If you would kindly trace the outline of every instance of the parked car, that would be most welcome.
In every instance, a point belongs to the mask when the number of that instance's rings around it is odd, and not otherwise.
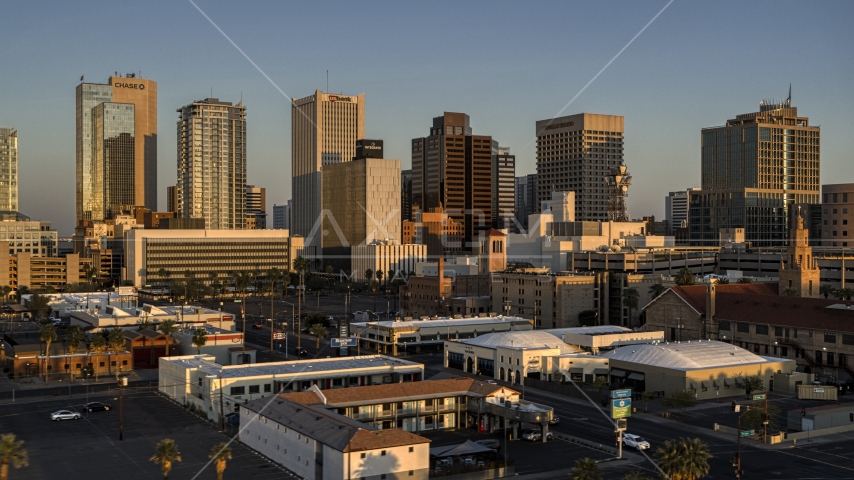
[[[498,383],[494,380],[489,379],[485,381],[487,384],[496,384]]]
[[[629,447],[635,448],[637,450],[645,450],[650,448],[650,444],[640,436],[632,434],[623,434],[623,444]]]
[[[259,322],[255,322],[252,326],[253,329],[262,329],[264,325],[263,323]]]
[[[542,437],[541,431],[537,429],[529,429],[531,430],[526,430],[522,432],[521,437],[523,439],[531,441],[541,441]],[[547,431],[547,440],[553,440],[553,435],[551,431]]]
[[[50,415],[50,419],[53,421],[70,420],[76,420],[81,418],[81,414],[67,410],[60,410],[55,412]]]
[[[98,411],[107,411],[111,410],[112,406],[101,402],[91,402],[84,405],[83,408],[89,412]]]
[[[555,425],[559,424],[560,420],[560,418],[559,417],[555,415],[549,422],[550,425]]]
[[[495,450],[499,448],[500,447],[500,443],[498,440],[494,439],[481,439],[483,440],[478,440],[474,442],[486,448],[489,448]]]

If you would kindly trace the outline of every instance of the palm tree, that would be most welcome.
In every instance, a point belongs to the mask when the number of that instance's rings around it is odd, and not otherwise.
[[[151,329],[153,325],[151,321],[146,318],[141,318],[137,323],[137,331],[141,331],[145,329]]]
[[[659,459],[658,466],[671,480],[697,480],[707,475],[710,469],[708,461],[712,457],[707,446],[699,439],[680,438],[679,440],[668,440],[657,450],[656,455]]]
[[[164,480],[168,480],[172,467],[173,463],[182,461],[181,455],[174,440],[170,439],[164,439],[156,444],[154,455],[150,459],[150,461],[160,465]]]
[[[634,288],[629,288],[624,290],[622,299],[624,304],[628,307],[629,311],[629,317],[628,322],[630,327],[632,324],[632,315],[633,309],[637,308],[638,304],[639,296],[639,292]]]
[[[57,336],[56,327],[52,324],[46,324],[41,326],[40,331],[40,341],[44,342],[46,346],[45,351],[44,367],[43,369],[45,377],[45,383],[48,383],[49,379],[48,374],[48,369],[51,343],[57,340]]]
[[[663,284],[659,283],[654,283],[649,287],[648,292],[650,296],[654,299],[663,294],[667,289]]]
[[[4,304],[7,303],[9,293],[13,290],[12,289],[11,287],[7,285],[3,285],[0,289],[0,294],[3,294]]]
[[[695,282],[695,277],[692,271],[686,267],[682,267],[677,274],[675,281],[680,286],[689,285],[693,285]]]
[[[207,339],[207,330],[202,327],[198,327],[193,330],[192,343],[197,349],[199,355],[202,347],[206,345]]]
[[[587,457],[576,460],[571,472],[571,478],[574,480],[602,480],[602,475],[599,469],[597,461],[588,457]]]
[[[833,294],[835,289],[834,289],[832,285],[828,284],[821,284],[819,290],[820,294],[824,296],[825,299],[827,299],[829,295]]]
[[[626,473],[621,480],[654,480],[648,476],[639,468]]]
[[[76,352],[83,340],[84,334],[81,325],[72,325],[68,327],[65,338],[66,345],[71,357],[68,365],[72,365],[73,358]],[[71,380],[73,383],[74,377],[74,371],[72,368],[71,373]]]
[[[276,291],[276,287],[277,283],[281,280],[284,275],[278,268],[272,267],[267,271],[266,275],[269,282],[270,292],[270,317],[272,322],[271,327],[273,329],[275,320],[274,311],[274,300]]]
[[[716,283],[718,284],[725,285],[730,284],[730,281],[728,277],[718,277]]]
[[[309,329],[310,334],[316,337],[316,348],[319,349],[320,339],[327,336],[328,332],[325,326],[321,323],[313,323]]]
[[[107,346],[106,340],[103,335],[98,334],[94,336],[91,345],[91,349],[95,354],[95,358],[93,364],[94,369],[95,373],[95,382],[98,383],[99,369],[99,356],[106,350]]]
[[[22,447],[24,440],[17,440],[15,434],[2,434],[0,437],[0,480],[7,480],[10,465],[17,469],[28,466],[28,455],[27,450]]]
[[[108,346],[118,358],[119,350],[124,348],[126,344],[126,340],[122,329],[116,327],[105,332],[105,339],[107,342]],[[108,366],[111,366],[111,361],[108,352]]]
[[[374,273],[372,269],[366,269],[364,273],[365,275],[367,285],[368,284],[370,284],[371,280],[373,277],[373,273]]]
[[[799,296],[797,290],[793,288],[789,287],[789,288],[784,289],[781,294],[782,295],[784,296],[795,297]]]
[[[248,272],[237,272],[233,274],[235,289],[241,293],[241,306],[243,329],[244,339],[246,334],[246,323],[245,312],[246,306],[245,302],[246,298],[246,290],[250,285],[252,281],[252,275]]]
[[[750,277],[740,277],[737,282],[739,284],[748,284],[752,283],[753,279]]]
[[[852,296],[854,296],[854,289],[850,288],[851,287],[847,287],[837,290],[836,289],[835,296],[839,299],[843,299],[843,298],[849,301],[851,300]]]
[[[383,271],[378,269],[375,273],[376,278],[378,283],[381,284],[382,284],[382,280],[384,276],[384,272]]]
[[[166,355],[168,358],[169,354],[170,345],[172,342],[172,335],[179,330],[175,321],[170,319],[166,319],[161,321],[158,326],[160,332],[167,336],[166,349]]]
[[[16,302],[17,301],[20,305],[22,296],[25,295],[30,294],[30,290],[28,286],[24,285],[19,285],[15,291]]]
[[[214,459],[215,468],[217,475],[217,480],[223,480],[223,474],[226,468],[227,461],[232,459],[232,451],[228,443],[221,443],[214,446],[209,454],[209,458]]]

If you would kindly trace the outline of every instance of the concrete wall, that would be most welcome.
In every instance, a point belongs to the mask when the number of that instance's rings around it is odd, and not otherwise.
[[[315,455],[316,441],[296,431],[284,427],[277,423],[262,416],[256,418],[256,413],[246,409],[240,409],[240,441],[249,447],[283,466],[303,478],[315,479]],[[328,460],[324,455],[324,463]]]

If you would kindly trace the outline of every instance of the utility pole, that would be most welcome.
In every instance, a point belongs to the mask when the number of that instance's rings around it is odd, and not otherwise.
[[[300,284],[298,290],[298,315],[297,322],[298,320],[297,339],[297,358],[302,358],[300,357],[301,345],[301,307],[303,287],[303,272],[304,271],[300,270]]]
[[[119,398],[119,440],[123,442],[123,387],[127,385],[127,377],[121,375],[118,380]]]

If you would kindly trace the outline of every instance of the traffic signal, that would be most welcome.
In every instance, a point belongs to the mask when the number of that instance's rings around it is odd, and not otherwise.
[[[801,416],[805,416],[806,414],[806,409],[804,408],[802,408],[801,412]]]

